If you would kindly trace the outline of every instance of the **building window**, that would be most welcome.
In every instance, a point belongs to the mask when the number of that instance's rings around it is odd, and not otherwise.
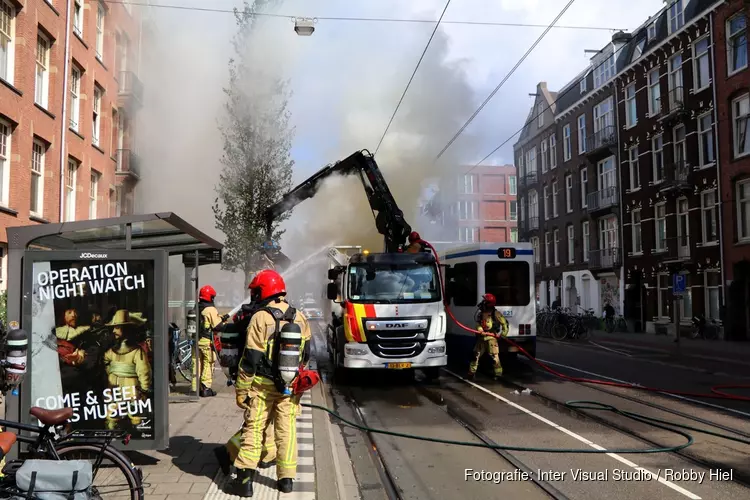
[[[76,160],[69,158],[67,168],[65,174],[65,213],[67,222],[75,221],[76,196],[77,176],[78,164]]]
[[[747,130],[748,122],[748,118],[750,118],[750,95],[746,94],[733,101],[732,109],[733,117],[734,155],[736,157],[750,153],[750,137]]]
[[[533,190],[529,192],[529,213],[528,215],[530,219],[534,218],[538,219],[539,215],[538,204],[538,196],[537,191]],[[538,220],[536,221],[538,225]]]
[[[571,136],[571,128],[570,124],[566,124],[563,130],[563,139],[564,161],[569,161],[571,158],[572,149]]]
[[[94,91],[93,106],[92,129],[92,143],[97,146],[101,145],[100,144],[100,122],[101,108],[102,92],[100,88],[95,84]]]
[[[509,190],[509,194],[512,195],[516,195],[517,193],[517,180],[516,176],[508,176]]]
[[[582,229],[583,251],[583,262],[589,262],[590,244],[590,223],[587,221],[582,223]]]
[[[543,190],[544,198],[544,215],[546,221],[550,218],[551,205],[550,198],[550,190],[549,186],[544,186]]]
[[[545,138],[541,143],[541,165],[542,173],[548,172],[548,144]]]
[[[710,78],[709,41],[707,36],[693,44],[693,62],[694,88],[696,93],[705,88],[710,84]]]
[[[626,115],[626,126],[629,128],[635,126],[637,122],[636,89],[635,83],[634,83],[625,88],[625,92],[626,106],[625,105]]]
[[[642,244],[641,221],[641,209],[636,209],[631,212],[631,216],[632,254],[642,254]]]
[[[665,251],[667,243],[666,236],[667,233],[666,228],[666,206],[664,202],[659,204],[655,205],[655,247],[656,251]]]
[[[97,8],[96,39],[96,57],[101,61],[103,60],[104,46],[104,24],[105,12],[104,8],[100,3]]]
[[[537,106],[537,110],[538,128],[542,128],[544,124],[544,104],[540,102]]]
[[[661,318],[671,318],[671,309],[670,305],[671,299],[671,282],[670,284],[671,276],[667,273],[660,273],[658,276],[658,310],[657,315]]]
[[[568,224],[567,229],[567,245],[568,259],[568,263],[574,263],[575,259],[575,235],[574,226]]]
[[[536,148],[535,146],[526,152],[526,173],[528,174],[537,173],[536,160]]]
[[[97,208],[98,190],[100,175],[98,172],[92,170],[90,179],[89,202],[89,219],[93,220],[97,218]]]
[[[515,228],[510,228],[510,241],[514,243],[517,243],[518,241],[518,232],[517,228],[513,227]]]
[[[541,262],[540,253],[539,242],[539,238],[537,237],[532,237],[531,240],[534,256],[534,261],[535,263],[539,263]]]
[[[545,235],[545,263],[548,267],[552,265],[552,256],[553,252],[552,247],[552,240],[551,235],[548,231]]]
[[[465,243],[473,243],[477,242],[479,238],[478,234],[480,229],[476,227],[460,227],[459,230],[459,241]]]
[[[610,250],[618,248],[617,239],[618,230],[617,227],[617,219],[614,215],[606,218],[599,219],[598,223],[599,227],[599,250]],[[609,261],[612,261],[612,252],[606,252]]]
[[[735,16],[727,21],[727,53],[728,71],[730,75],[746,68],[748,63],[747,48],[746,15],[743,13]]]
[[[518,219],[517,212],[517,203],[514,199],[509,202],[510,206],[510,219],[508,220],[515,221]]]
[[[748,179],[737,183],[736,188],[737,192],[736,197],[737,203],[736,205],[737,209],[738,241],[750,241],[750,179]]]
[[[39,34],[37,38],[36,65],[35,94],[35,103],[46,109],[48,106],[49,84],[49,59],[50,41],[44,36]]]
[[[682,58],[681,54],[675,54],[669,61],[669,74],[668,78],[669,94],[669,110],[671,111],[682,105],[683,101],[683,85],[682,62]]]
[[[558,183],[559,182],[555,181],[552,184],[552,201],[553,213],[553,217],[557,217],[558,215],[558,198],[559,196]]]
[[[578,148],[579,154],[586,152],[586,130],[585,115],[578,116]]]
[[[702,193],[701,198],[702,224],[702,240],[704,244],[716,242],[718,240],[717,219],[716,190],[710,190]]]
[[[699,148],[699,164],[701,167],[713,164],[715,161],[715,155],[714,148],[715,146],[713,128],[713,114],[710,112],[698,118]]]
[[[11,157],[11,130],[10,125],[3,121],[0,121],[0,205],[9,206],[10,163]]]
[[[719,270],[710,270],[704,273],[705,301],[705,310],[707,319],[711,319],[720,320],[720,304],[721,282],[721,275]]]
[[[628,149],[629,161],[630,187],[631,191],[641,188],[640,180],[639,163],[639,150],[637,146]]]
[[[594,121],[594,133],[596,134],[602,132],[606,134],[607,129],[614,124],[613,114],[612,97],[610,97],[594,107],[593,113]]]
[[[660,78],[659,69],[657,68],[648,73],[648,86],[649,108],[649,116],[653,117],[660,112],[660,105],[661,101],[660,90]]]
[[[70,94],[71,99],[70,106],[70,128],[75,131],[79,131],[80,107],[80,85],[81,73],[79,69],[74,66],[71,71]]]
[[[554,241],[554,259],[555,265],[559,265],[560,264],[559,255],[559,231],[558,229],[554,229],[553,233]]]
[[[478,210],[478,202],[468,201],[459,201],[458,206],[459,220],[465,221],[466,220],[477,220]]]
[[[652,138],[652,152],[653,174],[653,183],[661,182],[664,178],[663,147],[663,136],[660,134]]]
[[[671,34],[675,32],[681,28],[684,24],[684,15],[683,0],[673,0],[668,9],[668,21],[669,33]]]
[[[648,26],[647,31],[647,37],[649,41],[653,40],[656,36],[656,21],[654,21]]]
[[[589,73],[587,71],[587,74],[582,77],[579,83],[579,92],[582,94],[587,91],[587,78]]]
[[[633,55],[630,62],[634,62],[642,56],[646,41],[645,39],[641,39],[637,44],[634,50]]]
[[[600,192],[599,197],[599,201],[612,200],[615,195],[610,191],[614,191],[617,185],[617,181],[616,170],[614,162],[614,157],[609,157],[597,163],[598,176],[597,181],[597,187]]]
[[[680,315],[681,322],[688,321],[692,318],[693,314],[692,305],[692,297],[691,274],[685,274],[686,288],[685,293],[679,301]]]
[[[605,60],[600,60],[595,62],[596,66],[594,69],[594,74],[593,78],[594,82],[594,89],[598,89],[611,79],[616,74],[616,60],[614,53],[608,53]]]
[[[83,17],[84,13],[83,11],[82,0],[74,0],[73,25],[73,31],[78,37],[82,37],[83,23]]]
[[[526,200],[522,195],[518,204],[520,210],[520,214],[519,219],[522,222],[527,220],[526,209]]]
[[[673,130],[673,151],[675,164],[679,167],[685,162],[687,155],[685,135],[685,129],[684,125],[678,125]]]
[[[554,134],[549,137],[549,165],[550,169],[556,168],[556,137]]]
[[[581,207],[585,209],[587,206],[587,168],[583,168],[580,172],[581,188]]]
[[[13,84],[14,72],[14,41],[15,17],[16,13],[15,8],[8,0],[0,0],[0,77],[9,83]]]
[[[477,180],[476,175],[472,174],[463,175],[460,179],[459,188],[461,194],[475,194],[476,190]]]
[[[573,180],[572,175],[568,175],[565,177],[566,189],[566,197],[565,195],[566,203],[566,212],[570,214],[573,210]]]
[[[46,146],[37,140],[33,140],[31,174],[30,205],[30,212],[34,215],[41,217],[43,213],[43,193],[44,169]]]

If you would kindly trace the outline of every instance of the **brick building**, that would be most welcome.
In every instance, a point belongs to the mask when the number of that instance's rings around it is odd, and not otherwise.
[[[135,115],[141,104],[143,88],[138,78],[139,48],[141,25],[138,7],[127,4],[109,3],[92,0],[70,0],[70,17],[66,13],[67,0],[0,0],[0,243],[4,279],[7,242],[5,227],[115,216],[131,212],[135,186],[138,179],[138,160],[133,151]],[[0,288],[6,288],[3,278]]]
[[[459,169],[457,177],[441,180],[434,211],[439,228],[432,231],[436,238],[443,241],[468,242],[511,242],[518,241],[517,227],[518,211],[516,196],[517,192],[516,168],[510,164],[503,166],[466,166]]]
[[[747,340],[750,329],[750,315],[747,304],[750,300],[750,141],[747,134],[748,119],[750,119],[750,72],[748,68],[748,51],[747,22],[750,11],[747,1],[732,0],[721,4],[713,15],[715,67],[715,82],[717,125],[719,139],[718,157],[721,161],[721,180],[718,190],[721,207],[720,227],[722,231],[724,282],[726,286],[724,325],[726,338]]]

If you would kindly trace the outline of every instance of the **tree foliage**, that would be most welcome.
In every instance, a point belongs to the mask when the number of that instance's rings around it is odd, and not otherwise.
[[[231,271],[242,270],[246,277],[263,266],[259,249],[266,238],[266,223],[263,216],[266,208],[274,203],[291,188],[293,162],[290,153],[294,132],[287,107],[290,95],[287,82],[264,72],[260,64],[253,64],[251,52],[252,34],[258,18],[252,14],[274,0],[255,0],[251,6],[246,0],[242,11],[235,9],[238,31],[233,40],[234,57],[229,61],[229,83],[225,90],[225,119],[220,125],[223,141],[222,171],[216,189],[218,195],[213,207],[217,228],[225,234],[225,244],[222,268]],[[283,232],[278,229],[280,224],[290,216],[289,212],[272,223],[273,238],[278,239]]]

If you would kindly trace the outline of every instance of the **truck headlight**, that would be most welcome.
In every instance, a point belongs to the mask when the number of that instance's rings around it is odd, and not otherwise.
[[[367,350],[353,347],[346,347],[344,352],[348,355],[357,356],[363,356],[368,354]]]
[[[429,347],[428,349],[428,353],[432,354],[443,353],[445,352],[445,346],[440,346],[436,347]]]

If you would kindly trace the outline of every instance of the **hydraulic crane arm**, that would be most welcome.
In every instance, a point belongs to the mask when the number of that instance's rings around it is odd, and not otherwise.
[[[376,227],[379,233],[384,236],[385,244],[385,252],[397,252],[406,241],[411,228],[404,218],[403,213],[397,205],[383,176],[372,155],[369,151],[364,150],[356,152],[345,159],[325,167],[286,194],[281,200],[267,209],[265,215],[268,239],[271,240],[271,227],[274,220],[303,201],[313,197],[317,193],[325,179],[333,175],[347,175],[358,174],[363,184],[368,201],[375,217]]]

